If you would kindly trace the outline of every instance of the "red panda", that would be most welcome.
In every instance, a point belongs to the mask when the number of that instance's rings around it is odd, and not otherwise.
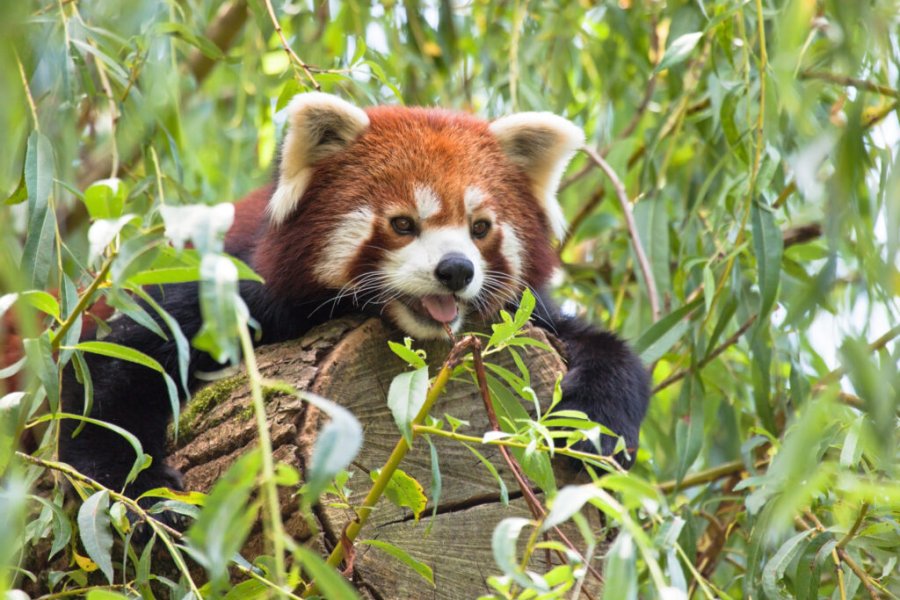
[[[257,325],[260,344],[293,338],[330,317],[355,312],[379,315],[415,339],[446,338],[445,325],[455,331],[495,317],[499,309],[513,305],[527,287],[542,298],[533,320],[557,335],[566,346],[570,368],[563,382],[563,407],[580,410],[624,437],[633,454],[649,394],[647,373],[637,357],[616,336],[559,314],[544,293],[557,261],[552,242],[566,231],[555,192],[568,160],[584,141],[582,132],[569,121],[548,113],[520,113],[487,122],[473,116],[436,109],[393,107],[361,109],[329,94],[311,93],[296,96],[286,109],[287,121],[275,183],[253,193],[236,205],[234,225],[226,237],[226,250],[249,263],[266,282],[241,282],[241,295]],[[155,486],[181,487],[180,477],[164,463],[166,425],[172,414],[160,374],[139,365],[91,355],[94,398],[91,415],[122,427],[137,436],[153,461],[126,490],[133,497]],[[108,486],[120,489],[135,457],[124,440],[112,431],[89,425],[74,438],[69,435],[77,424],[65,424],[60,446],[61,459]],[[129,345],[151,355],[176,374],[176,346],[126,317],[113,321],[108,340]],[[158,300],[179,323],[185,335],[192,338],[202,326],[196,284],[176,284],[152,291]],[[81,413],[83,393],[70,371],[65,378],[63,395],[66,412]],[[190,372],[212,366],[212,358],[192,349]],[[602,451],[612,453],[615,440],[604,436]]]

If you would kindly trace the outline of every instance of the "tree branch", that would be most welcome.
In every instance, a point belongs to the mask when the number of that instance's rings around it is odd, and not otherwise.
[[[224,53],[226,52],[245,23],[249,15],[246,0],[237,0],[221,5],[213,21],[206,30],[204,35],[211,41]],[[199,85],[207,77],[217,62],[214,60],[195,48],[188,57],[187,67]]]
[[[805,80],[820,80],[844,86],[854,87],[856,89],[875,93],[897,99],[900,99],[900,91],[890,87],[874,83],[869,81],[822,71],[806,70],[800,74],[800,79]]]
[[[634,251],[646,285],[654,322],[660,319],[659,299],[655,280],[635,225],[631,204],[627,196],[624,185],[615,172],[602,156],[593,149],[586,146],[581,148],[606,175],[612,184],[624,214],[629,235],[631,239]]]
[[[265,4],[269,15],[275,30],[281,42],[282,46],[290,61],[295,65],[300,68],[315,90],[319,91],[321,87],[312,74],[308,65],[292,50],[285,37],[282,28],[272,5],[271,0],[265,0]]]

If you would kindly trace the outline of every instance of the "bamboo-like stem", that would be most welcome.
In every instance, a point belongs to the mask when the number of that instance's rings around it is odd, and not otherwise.
[[[104,282],[110,270],[117,253],[112,251],[102,265],[100,270],[89,285],[81,295],[76,305],[57,331],[51,336],[51,349],[54,351],[58,350],[65,336],[74,324],[77,319],[87,308],[93,299],[94,294]]]

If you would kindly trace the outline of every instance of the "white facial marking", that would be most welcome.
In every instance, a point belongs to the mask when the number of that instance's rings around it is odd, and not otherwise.
[[[476,209],[482,205],[486,197],[486,195],[479,187],[470,186],[466,188],[464,195],[464,204],[466,209],[466,213],[469,214],[473,213]]]
[[[374,214],[369,208],[360,208],[344,216],[341,222],[329,235],[329,243],[325,247],[322,255],[316,264],[315,273],[318,279],[325,284],[336,287],[342,287],[347,281],[347,271],[363,244],[371,237],[374,226]]]
[[[441,204],[435,192],[431,188],[424,186],[416,185],[414,188],[414,197],[419,215],[420,219],[423,221],[439,213],[441,208]]]
[[[435,267],[448,252],[457,252],[467,257],[474,266],[473,280],[462,290],[455,295],[465,300],[471,300],[480,292],[484,278],[485,264],[479,250],[472,241],[467,227],[443,227],[434,229],[426,229],[419,237],[400,249],[387,253],[383,263],[383,269],[388,278],[388,285],[397,290],[415,296],[421,296],[429,294],[446,294],[451,293],[437,281],[434,275]]]
[[[504,223],[500,227],[502,235],[501,251],[509,266],[511,274],[514,278],[518,278],[522,276],[523,247],[521,242],[513,227],[509,224]]]

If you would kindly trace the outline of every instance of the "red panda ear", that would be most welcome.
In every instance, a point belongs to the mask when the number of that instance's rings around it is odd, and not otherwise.
[[[270,219],[275,225],[283,222],[297,206],[309,182],[312,164],[342,150],[359,136],[369,125],[369,118],[363,110],[335,96],[319,92],[296,94],[287,107],[287,117],[286,132],[281,150],[281,159],[277,186],[270,200],[268,208]]]
[[[564,118],[545,112],[526,112],[506,116],[492,122],[489,127],[510,160],[522,168],[531,179],[535,196],[541,203],[555,236],[561,240],[567,228],[564,216],[556,198],[556,193],[562,173],[575,151],[584,144],[584,135],[580,128]]]

